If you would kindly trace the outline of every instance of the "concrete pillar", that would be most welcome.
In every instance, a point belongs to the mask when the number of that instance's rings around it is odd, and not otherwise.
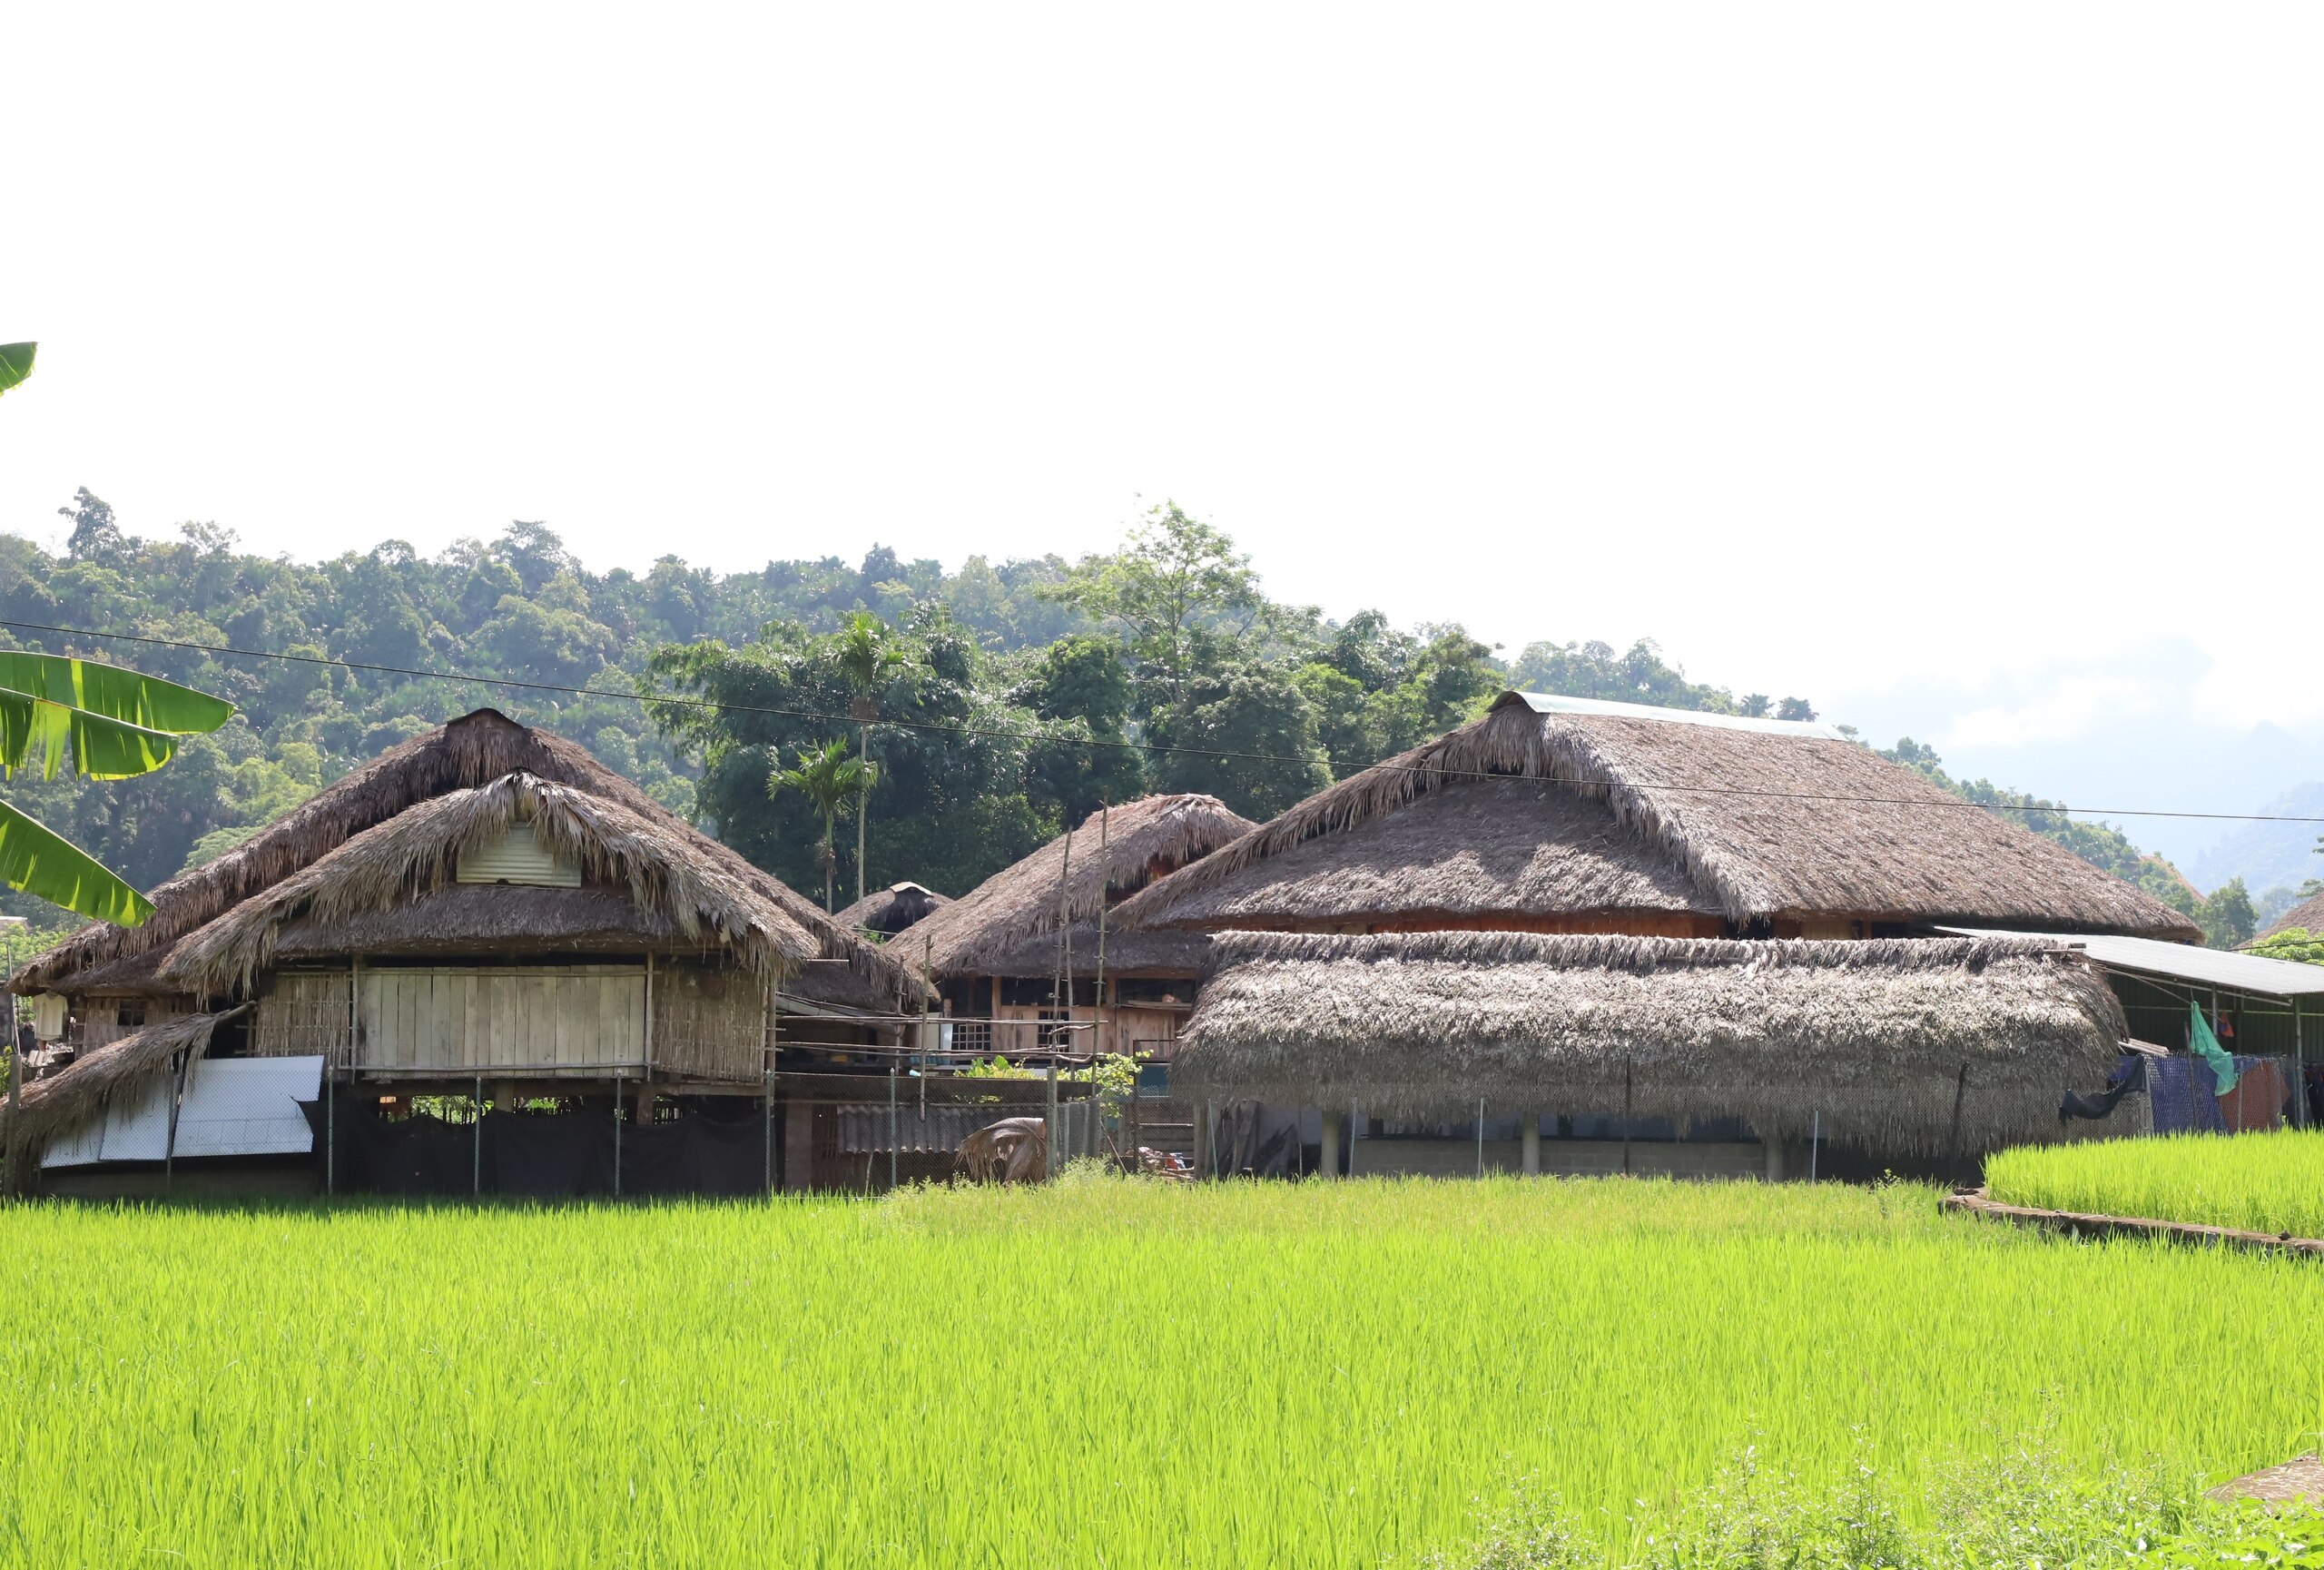
[[[493,1094],[493,1111],[503,1113],[514,1112],[517,1103],[517,1091],[514,1081],[504,1081],[496,1082]]]
[[[1785,1177],[1785,1153],[1782,1140],[1775,1139],[1762,1139],[1765,1156],[1764,1180],[1770,1182],[1782,1181]]]
[[[1335,1110],[1325,1108],[1321,1113],[1321,1135],[1319,1164],[1322,1175],[1329,1180],[1340,1177],[1340,1154],[1343,1116]]]
[[[1528,1111],[1522,1116],[1521,1144],[1522,1174],[1529,1177],[1540,1176],[1541,1170],[1541,1114]]]
[[[648,1125],[654,1121],[655,1090],[649,1082],[640,1081],[636,1088],[634,1105],[635,1111],[634,1122],[639,1126]]]

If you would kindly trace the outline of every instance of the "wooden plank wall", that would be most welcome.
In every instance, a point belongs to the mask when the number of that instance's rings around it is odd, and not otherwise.
[[[136,1032],[140,1029],[185,1016],[191,1011],[179,1000],[122,995],[94,994],[75,999],[75,1012],[81,1022],[79,1052],[85,1053]],[[121,1026],[118,1022],[118,1012],[123,1005],[143,1007],[143,1025]]]
[[[539,968],[497,967],[365,970],[362,976],[362,1036],[358,1065],[369,1068],[527,1068],[579,1071],[613,1065],[644,1064],[645,972],[639,966],[585,965]]]

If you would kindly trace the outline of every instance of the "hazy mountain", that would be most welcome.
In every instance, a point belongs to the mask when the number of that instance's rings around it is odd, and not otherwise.
[[[2313,823],[2253,823],[2238,825],[2192,860],[2189,876],[2206,893],[2240,875],[2255,896],[2280,886],[2296,886],[2308,878],[2324,877],[2324,856],[2315,854],[2323,825]],[[2267,815],[2324,817],[2324,780],[2309,780],[2277,796],[2257,810]]]

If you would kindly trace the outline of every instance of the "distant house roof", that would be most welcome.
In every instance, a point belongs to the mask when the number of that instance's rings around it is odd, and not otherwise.
[[[2313,934],[2324,934],[2324,892],[2294,906],[2267,928],[2256,935],[2252,942],[2257,943],[2279,933],[2294,929],[2305,930]]]
[[[1235,840],[1256,826],[1209,795],[1183,794],[1151,796],[1089,815],[1072,834],[1069,868],[1066,835],[1060,836],[927,917],[916,926],[903,957],[915,962],[923,952],[935,975],[1049,974],[1056,966],[1056,940],[1061,922],[1072,922],[1075,973],[1095,970],[1095,924],[1100,909]],[[1147,945],[1157,955],[1169,945]]]
[[[949,898],[908,880],[874,892],[838,912],[832,919],[844,928],[892,936],[910,928],[936,910],[952,903]]]
[[[1119,915],[1132,924],[1212,930],[1422,919],[1459,921],[1693,912],[1738,923],[1846,916],[1909,923],[1944,922],[2193,939],[2198,931],[2183,915],[2001,815],[1973,805],[1827,727],[1506,692],[1483,718],[1326,789],[1260,828],[1124,903]]]

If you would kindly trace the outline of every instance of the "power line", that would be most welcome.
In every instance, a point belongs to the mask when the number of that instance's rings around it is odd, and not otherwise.
[[[744,705],[666,694],[606,689],[260,650],[0,618],[0,627],[123,642],[233,657],[521,690],[606,698],[724,713],[804,719],[852,726],[864,723],[849,715],[795,708]],[[1965,798],[1945,801],[1701,785],[1576,779],[1544,783],[1808,802],[2097,816],[2142,817],[2256,823],[2324,824],[2324,816],[2216,813],[2156,809],[2098,808],[1975,802]],[[873,725],[921,732],[1171,755],[1298,765],[1307,760],[1280,755],[1057,736],[1022,730],[881,718]],[[1365,767],[1395,768],[1453,778],[1509,779],[1511,775],[1381,762]]]

